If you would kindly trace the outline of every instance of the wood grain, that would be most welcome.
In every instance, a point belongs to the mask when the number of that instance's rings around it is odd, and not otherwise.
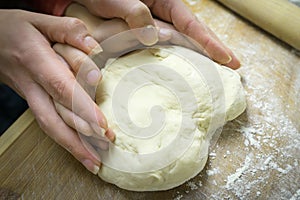
[[[22,133],[34,119],[30,110],[28,110],[24,112],[24,113],[15,123],[19,124],[17,125],[19,126],[12,126],[5,132],[7,133],[2,135],[4,136],[1,136],[0,145],[0,155],[2,155],[7,148],[11,145],[12,145],[14,141],[18,139],[18,138]]]

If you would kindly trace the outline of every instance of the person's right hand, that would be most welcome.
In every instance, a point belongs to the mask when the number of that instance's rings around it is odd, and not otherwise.
[[[69,126],[64,120],[65,116],[61,116],[57,112],[54,104],[72,112],[72,116],[77,115],[73,118],[81,119],[89,124],[93,129],[93,134],[100,135],[105,131],[110,133],[110,139],[113,140],[113,134],[108,129],[106,120],[102,113],[94,102],[77,82],[73,73],[52,49],[51,45],[57,42],[68,44],[80,50],[86,54],[93,54],[101,51],[99,44],[91,37],[83,23],[78,19],[67,17],[57,17],[17,10],[0,10],[0,25],[1,29],[0,42],[1,47],[0,52],[0,80],[8,85],[25,98],[42,130],[67,150],[89,170],[94,173],[98,172],[100,164],[99,158],[88,151],[83,145],[76,131]],[[95,84],[100,80],[101,76],[100,71],[96,68],[86,71],[86,81],[91,84]],[[74,91],[75,87],[77,92],[75,97]],[[73,110],[75,105],[76,111]]]
[[[124,20],[128,26],[132,29],[150,26],[154,28],[150,28],[145,31],[141,32],[139,38],[145,44],[154,44],[157,40],[157,35],[154,26],[156,26],[153,16],[158,19],[171,24],[178,31],[189,36],[196,41],[210,58],[221,64],[223,64],[231,68],[236,69],[240,67],[240,64],[237,58],[229,48],[222,43],[209,27],[208,27],[195,16],[181,0],[106,0],[73,0],[84,6],[93,14],[100,17],[111,19],[116,17]]]

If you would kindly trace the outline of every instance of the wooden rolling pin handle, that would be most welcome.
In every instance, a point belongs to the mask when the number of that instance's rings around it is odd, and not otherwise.
[[[300,8],[286,0],[217,0],[235,12],[249,20],[263,29],[289,44],[298,50],[300,50]]]

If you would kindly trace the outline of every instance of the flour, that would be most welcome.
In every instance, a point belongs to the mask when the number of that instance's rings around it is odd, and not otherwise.
[[[187,0],[186,2],[191,6],[192,6],[198,3],[200,0]]]
[[[230,188],[235,181],[241,177],[246,170],[248,170],[250,163],[251,159],[248,155],[245,160],[245,162],[241,168],[236,169],[236,173],[233,174],[227,177],[227,179],[226,188],[230,189]]]
[[[293,196],[289,199],[292,200],[299,200],[300,198],[300,189],[298,189],[294,195],[293,193]]]
[[[287,115],[283,112],[284,108],[280,98],[267,88],[273,88],[272,84],[277,84],[273,80],[269,80],[270,87],[266,86],[266,79],[264,84],[262,84],[256,81],[252,87],[250,80],[258,80],[248,75],[244,74],[243,78],[247,84],[246,90],[252,92],[246,93],[248,103],[253,109],[257,109],[262,111],[261,115],[249,115],[249,123],[237,121],[241,125],[239,131],[244,137],[244,145],[249,148],[249,152],[258,152],[255,154],[251,153],[246,156],[244,164],[241,168],[237,168],[235,173],[228,176],[225,188],[234,192],[237,197],[244,199],[249,195],[251,191],[257,191],[257,196],[264,194],[264,191],[259,191],[260,185],[267,184],[271,176],[276,177],[276,181],[283,183],[278,185],[286,185],[291,183],[288,178],[290,173],[299,173],[298,160],[300,158],[295,157],[295,151],[299,152],[299,131],[289,119]],[[281,188],[282,192],[281,197],[287,197],[291,196],[290,191]],[[270,153],[266,154],[260,153],[261,149],[268,149]],[[262,98],[268,95],[268,98],[260,101],[258,98]],[[291,188],[299,187],[299,185],[290,185]],[[257,85],[264,85],[265,88],[260,88]],[[275,157],[279,158],[281,159],[275,159]],[[295,178],[298,179],[297,175]]]
[[[192,181],[190,181],[186,184],[190,189],[191,190],[197,190],[198,189],[198,185]]]
[[[205,176],[207,173],[201,173],[202,177],[196,179],[204,183],[196,192],[205,194],[208,199],[289,199],[300,200],[300,126],[299,122],[300,104],[300,71],[299,52],[288,47],[280,48],[281,44],[267,34],[262,33],[256,28],[243,20],[237,20],[235,15],[215,6],[207,5],[216,3],[211,1],[206,1],[201,4],[203,9],[195,9],[197,17],[208,25],[226,45],[230,47],[241,61],[243,67],[237,71],[242,75],[242,81],[246,91],[247,107],[247,112],[224,128],[216,147],[210,155],[206,170],[214,171],[219,168],[221,173],[216,176]],[[231,145],[230,154],[225,153],[228,143],[234,143],[235,149]],[[212,185],[213,180],[217,180],[218,188]],[[186,199],[194,196],[185,194]],[[204,7],[214,7],[212,11]],[[219,14],[212,17],[213,12]],[[244,28],[245,31],[238,32]],[[236,139],[227,139],[231,137]]]
[[[212,176],[220,173],[220,170],[218,168],[214,168],[210,170],[207,170],[206,172],[208,176]]]
[[[213,18],[210,11],[204,9],[197,14],[198,18],[208,23],[222,40],[232,49],[242,62],[242,68],[238,70],[242,77],[242,81],[246,91],[247,107],[246,113],[224,128],[216,148],[209,155],[209,162],[205,169],[211,174],[219,168],[220,173],[216,176],[202,173],[198,179],[204,183],[197,191],[205,194],[208,199],[252,199],[256,197],[260,199],[299,199],[300,177],[300,126],[299,122],[300,94],[300,64],[296,55],[299,51],[285,49],[278,51],[274,42],[267,34],[261,34],[255,38],[250,35],[258,35],[255,28],[247,28],[247,37],[235,38],[230,37],[231,29],[231,20],[236,20],[232,14],[222,12]],[[236,147],[227,152],[226,140],[231,143],[235,142]],[[235,22],[232,26],[243,27],[243,22]],[[272,54],[279,55],[276,59],[268,60]],[[225,17],[227,26],[219,22]],[[214,180],[218,183],[217,187],[213,186]],[[274,48],[265,49],[264,45]],[[186,199],[191,196],[185,195]],[[236,139],[227,139],[231,137]]]

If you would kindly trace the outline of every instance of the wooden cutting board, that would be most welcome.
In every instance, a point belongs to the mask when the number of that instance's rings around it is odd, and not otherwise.
[[[168,191],[158,192],[131,192],[120,189],[113,185],[104,182],[90,173],[66,151],[44,134],[34,120],[30,110],[26,111],[7,131],[0,139],[0,199],[4,199],[6,195],[10,195],[11,199],[17,198],[26,199],[280,199],[300,199],[300,69],[300,58],[293,49],[230,11],[217,2],[208,0],[194,1],[190,0],[187,3],[201,20],[208,24],[226,44],[235,52],[242,62],[242,68],[237,71],[241,74],[247,97],[247,110],[239,117],[225,126],[217,144],[215,148],[210,154],[206,167],[199,175],[181,186]]]

